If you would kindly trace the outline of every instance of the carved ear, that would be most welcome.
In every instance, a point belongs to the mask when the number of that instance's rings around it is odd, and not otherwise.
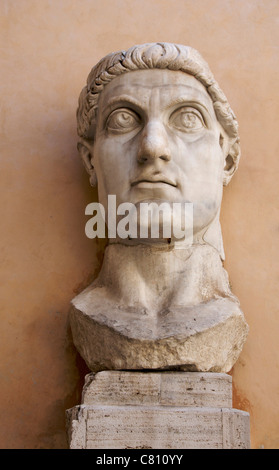
[[[85,168],[90,177],[89,178],[90,184],[93,188],[97,186],[97,178],[96,173],[94,167],[92,163],[93,161],[93,157],[92,150],[88,144],[88,143],[84,141],[80,141],[77,145],[78,150],[83,162]]]
[[[233,175],[237,169],[240,157],[240,148],[239,141],[234,139],[229,138],[228,135],[220,134],[220,138],[219,142],[224,154],[224,164],[223,181],[223,185],[226,186],[230,181]]]

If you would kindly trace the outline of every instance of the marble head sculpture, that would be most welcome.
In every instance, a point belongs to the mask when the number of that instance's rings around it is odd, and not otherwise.
[[[219,218],[223,189],[229,182],[238,166],[240,151],[237,121],[224,94],[212,74],[207,64],[196,50],[186,46],[164,43],[154,43],[131,47],[128,51],[108,54],[91,71],[80,95],[77,116],[79,141],[78,148],[93,186],[98,185],[99,202],[108,210],[108,195],[115,195],[117,205],[128,202],[133,204],[137,213],[141,203],[187,203],[193,206],[193,236],[190,244],[172,237],[165,238],[161,234],[158,238],[134,236],[123,239],[117,237],[109,240],[100,274],[93,283],[73,300],[70,318],[75,345],[91,370],[116,369],[168,369],[202,371],[228,372],[238,358],[247,336],[248,328],[237,299],[231,292],[227,274],[223,267],[224,253]]]

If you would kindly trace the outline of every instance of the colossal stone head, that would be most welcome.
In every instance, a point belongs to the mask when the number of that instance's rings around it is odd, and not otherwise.
[[[77,116],[79,141],[78,148],[93,187],[98,183],[99,200],[107,210],[107,196],[114,193],[118,205],[126,201],[137,205],[144,201],[191,202],[194,208],[194,242],[204,241],[216,247],[223,258],[223,248],[219,220],[223,185],[227,185],[238,166],[240,152],[237,120],[224,94],[214,78],[206,62],[196,50],[186,46],[164,43],[152,43],[135,46],[127,50],[106,55],[91,71],[80,95]]]
[[[166,43],[149,43],[141,45],[136,45],[127,50],[108,54],[93,67],[87,78],[87,85],[81,90],[77,112],[77,131],[82,143],[86,141],[94,141],[98,111],[98,106],[100,95],[106,85],[118,76],[132,71],[153,69],[179,71],[191,75],[204,86],[211,99],[217,119],[230,140],[230,145],[227,154],[228,165],[224,178],[224,185],[228,184],[233,174],[237,168],[240,155],[238,129],[238,123],[225,95],[219,86],[208,66],[198,51],[188,46]]]
[[[78,148],[93,186],[98,185],[99,202],[107,209],[109,195],[115,195],[117,208],[123,203],[130,203],[138,212],[143,203],[177,203],[181,206],[189,203],[193,208],[193,241],[190,246],[171,238],[168,246],[164,238],[155,246],[154,240],[109,243],[105,251],[103,264],[97,279],[72,301],[71,323],[75,345],[92,370],[115,369],[163,369],[177,367],[185,370],[228,372],[239,355],[247,335],[248,328],[238,302],[230,289],[228,277],[221,260],[224,256],[219,217],[224,184],[228,184],[238,166],[240,151],[237,121],[224,94],[212,74],[207,64],[196,50],[186,46],[164,43],[153,43],[135,46],[127,50],[106,55],[91,71],[80,95],[77,116],[79,141]],[[171,218],[177,220],[174,210]]]

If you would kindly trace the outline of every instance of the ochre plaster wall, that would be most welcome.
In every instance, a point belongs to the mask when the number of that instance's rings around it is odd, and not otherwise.
[[[278,143],[278,0],[79,0],[2,0],[0,4],[2,44],[1,61],[1,182],[0,186],[1,208],[1,340],[0,399],[1,413],[0,448],[66,448],[64,410],[78,404],[86,367],[73,348],[68,322],[69,300],[96,276],[101,263],[104,244],[85,238],[85,205],[96,199],[96,192],[90,189],[87,177],[77,154],[75,113],[78,95],[93,64],[107,53],[144,42],[163,41],[192,45],[204,55],[225,92],[237,116],[240,126],[242,157],[240,167],[224,194],[222,220],[226,258],[225,265],[229,273],[233,290],[238,297],[250,327],[249,337],[239,360],[232,370],[234,386],[234,406],[250,412],[252,448],[279,448],[279,391],[278,232],[278,184],[279,174]]]

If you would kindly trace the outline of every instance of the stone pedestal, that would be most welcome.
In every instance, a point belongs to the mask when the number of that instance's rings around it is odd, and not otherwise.
[[[231,376],[221,373],[183,372],[137,372],[103,371],[96,374],[92,373],[86,376],[86,381],[83,389],[82,404],[66,411],[69,442],[70,449],[243,449],[250,448],[250,436],[249,413],[232,408],[232,391]]]

